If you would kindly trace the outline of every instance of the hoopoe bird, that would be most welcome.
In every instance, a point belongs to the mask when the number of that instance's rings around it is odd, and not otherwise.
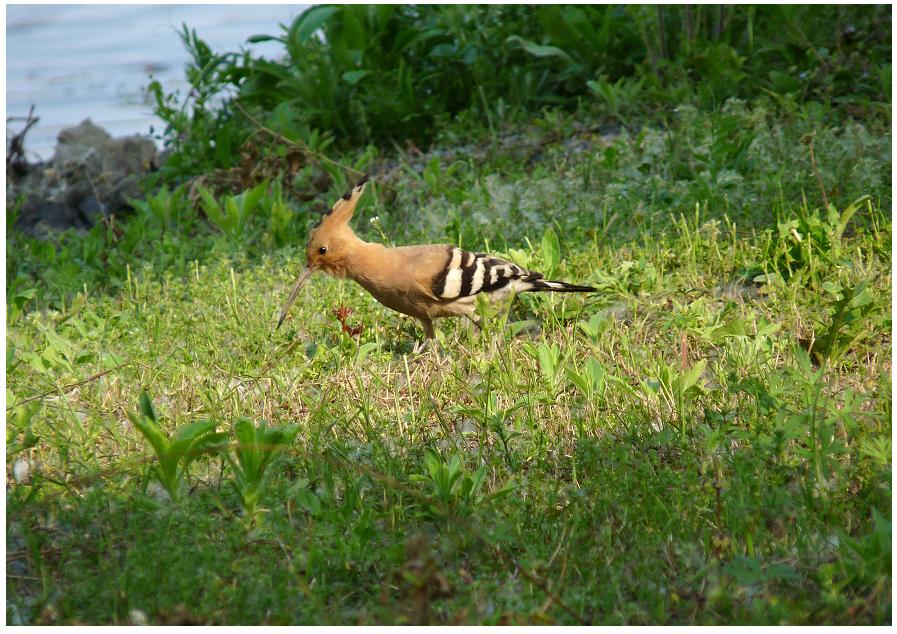
[[[321,271],[340,278],[349,278],[357,282],[382,304],[396,311],[414,317],[421,322],[427,341],[415,351],[421,350],[435,337],[433,320],[438,318],[464,316],[480,327],[480,317],[475,313],[477,295],[483,293],[492,302],[501,300],[514,293],[530,291],[593,292],[596,288],[543,279],[543,274],[525,269],[509,261],[483,253],[468,252],[448,245],[424,245],[393,247],[362,241],[348,225],[367,182],[366,177],[339,200],[311,231],[306,248],[306,266],[298,276],[281,311],[277,328],[281,326],[300,291],[314,272]]]

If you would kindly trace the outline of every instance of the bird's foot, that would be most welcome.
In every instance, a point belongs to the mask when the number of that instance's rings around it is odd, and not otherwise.
[[[428,364],[443,365],[448,359],[443,348],[438,341],[431,339],[424,340],[426,341],[416,343],[413,350],[409,358],[409,363],[414,364]]]
[[[412,351],[412,355],[416,356],[422,354],[429,349],[430,345],[431,339],[424,339],[426,340],[416,342]]]

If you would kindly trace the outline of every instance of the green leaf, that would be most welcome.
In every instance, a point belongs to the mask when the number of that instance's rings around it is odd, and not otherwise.
[[[486,475],[486,466],[482,466],[474,472],[472,483],[469,493],[474,496],[478,493],[485,481]]]
[[[542,256],[545,267],[544,275],[549,278],[554,275],[560,263],[560,247],[558,238],[553,228],[549,227],[542,236],[541,246]]]
[[[285,41],[283,37],[274,36],[263,34],[259,34],[247,37],[247,43],[258,43],[272,41],[276,41],[284,43]]]
[[[355,365],[359,365],[362,364],[369,354],[372,351],[379,348],[380,344],[376,342],[369,342],[360,346],[356,355],[354,362]]]
[[[354,70],[342,73],[342,79],[351,85],[355,85],[360,81],[367,76],[371,74],[371,71],[367,70]]]
[[[257,473],[258,464],[259,460],[257,448],[258,444],[256,427],[249,419],[241,418],[234,423],[234,431],[237,441],[236,453],[238,461],[245,471],[249,473]]]
[[[221,207],[212,194],[206,187],[200,187],[199,192],[203,209],[207,216],[212,222],[216,226],[221,230],[227,222]]]
[[[802,85],[800,81],[786,74],[776,70],[769,71],[769,78],[774,92],[781,94],[792,93],[800,90]]]
[[[236,197],[229,196],[225,198],[225,214],[223,218],[222,227],[226,232],[236,237],[240,223],[241,214],[238,205],[238,201]]]
[[[611,382],[621,388],[625,393],[631,397],[636,398],[638,397],[638,394],[634,388],[627,382],[622,378],[614,375],[606,375],[606,381]]]
[[[712,339],[716,342],[724,341],[726,338],[747,337],[751,335],[747,321],[740,318],[734,318],[722,326],[714,330],[712,334]]]
[[[267,192],[268,186],[268,180],[264,179],[257,185],[243,193],[244,201],[245,214],[249,215],[258,207],[260,200],[264,197]]]
[[[299,43],[303,43],[309,39],[313,33],[323,26],[332,16],[342,9],[338,7],[316,6],[308,9],[301,14],[294,22],[289,31],[289,40]]]
[[[129,417],[133,425],[146,439],[149,442],[157,456],[160,460],[168,454],[169,450],[169,443],[168,438],[164,435],[156,424],[145,417],[134,416],[129,414]]]
[[[203,434],[207,433],[215,428],[215,422],[208,420],[199,420],[180,427],[175,433],[173,439],[179,441],[183,440],[191,442]]]
[[[65,358],[72,358],[74,350],[74,345],[70,342],[62,337],[52,330],[46,330],[45,334],[49,345],[51,348]]]
[[[322,505],[319,497],[312,491],[306,488],[302,488],[296,493],[295,498],[297,505],[307,511],[310,515],[315,516],[321,515]]]
[[[368,9],[366,6],[354,5],[349,5],[344,10],[341,23],[343,40],[347,45],[352,53],[353,60],[356,64],[360,61],[359,56],[360,53],[366,45],[368,38],[364,23]]]
[[[553,382],[557,374],[560,364],[562,353],[558,344],[554,344],[548,345],[542,342],[536,349],[536,356],[539,362],[543,375],[549,382]]]
[[[853,216],[859,209],[863,203],[870,199],[868,195],[860,198],[849,205],[838,217],[837,225],[834,228],[834,238],[836,241],[840,240],[845,230],[847,225]]]
[[[516,484],[513,479],[509,479],[498,489],[486,496],[485,500],[493,501],[501,498],[513,493],[516,489]]]
[[[702,359],[682,374],[677,377],[678,388],[684,393],[696,385],[704,371],[707,363],[705,359]]]
[[[434,57],[449,57],[454,56],[457,52],[457,46],[452,43],[440,43],[433,47],[430,52],[430,55]]]
[[[591,396],[591,383],[587,380],[585,376],[579,374],[571,367],[567,367],[567,373],[568,377],[584,396],[589,397]]]
[[[530,320],[522,320],[508,323],[507,326],[511,336],[516,337],[521,332],[526,329],[539,326],[540,322],[536,320],[528,319]]]
[[[38,436],[34,435],[31,426],[32,419],[40,408],[40,403],[35,403],[30,406],[17,406],[7,418],[6,442],[6,455],[8,463],[17,454],[24,450],[36,445],[39,440]]]
[[[517,43],[527,52],[532,55],[542,58],[549,57],[558,57],[573,64],[572,58],[566,52],[559,48],[552,46],[539,45],[531,41],[516,35],[514,35],[507,38],[506,43]]]
[[[141,413],[147,418],[158,425],[156,414],[149,396],[144,390],[139,397],[139,405]]]
[[[604,388],[606,371],[602,364],[593,358],[589,358],[586,364],[587,375],[594,390],[598,391]]]

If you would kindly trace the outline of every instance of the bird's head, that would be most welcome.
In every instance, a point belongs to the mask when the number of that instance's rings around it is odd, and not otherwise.
[[[347,268],[347,261],[352,244],[358,240],[348,224],[355,210],[357,203],[364,191],[368,177],[364,177],[359,183],[337,201],[330,210],[311,231],[306,247],[306,266],[299,275],[281,312],[277,328],[282,324],[290,307],[297,297],[299,292],[314,272],[320,270],[338,277],[345,277]]]

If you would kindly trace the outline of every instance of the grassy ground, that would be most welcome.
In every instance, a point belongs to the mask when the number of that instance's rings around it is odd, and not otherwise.
[[[493,143],[481,160],[436,158],[417,171],[405,160],[390,183],[367,194],[353,223],[367,239],[459,242],[466,248],[488,248],[555,277],[600,288],[592,296],[524,296],[492,313],[482,334],[450,320],[438,325],[442,352],[410,357],[418,326],[378,305],[354,283],[316,277],[280,331],[273,330],[277,312],[300,265],[303,217],[292,245],[275,250],[264,227],[239,239],[202,229],[178,233],[137,220],[51,250],[14,235],[8,240],[7,425],[7,620],[12,623],[822,623],[891,622],[891,230],[890,133],[885,125],[831,122],[810,111],[783,118],[732,102],[718,115],[681,110],[668,127],[606,137],[581,132],[575,117],[548,116],[520,135],[539,139],[537,152]],[[204,419],[181,433],[180,446],[160,438]],[[333,312],[341,306],[353,309],[344,319],[348,335]],[[267,420],[267,429],[239,422]]]

